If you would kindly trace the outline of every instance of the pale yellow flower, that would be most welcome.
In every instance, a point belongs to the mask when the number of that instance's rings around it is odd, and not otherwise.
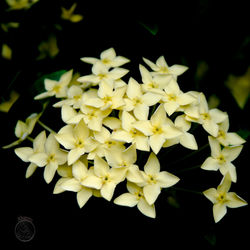
[[[44,151],[42,152],[38,152],[31,155],[28,159],[31,162],[35,164],[40,167],[45,167],[44,172],[44,178],[47,183],[51,182],[54,176],[59,165],[61,165],[65,163],[67,159],[67,152],[66,152],[61,149],[60,150],[59,144],[56,140],[54,134],[50,134],[46,140],[44,147]]]
[[[143,94],[142,86],[143,85],[138,83],[135,79],[131,78],[130,77],[128,84],[126,92],[127,96],[124,100],[126,104],[123,108],[123,110],[129,111],[133,111],[133,113],[137,119],[142,120],[147,120],[149,112],[149,107],[158,103],[161,98],[161,96],[157,94],[149,92]]]
[[[128,70],[123,68],[115,68],[110,71],[109,72],[109,68],[102,63],[101,62],[97,62],[93,65],[92,69],[92,73],[91,75],[81,76],[81,77],[77,79],[77,81],[82,82],[90,82],[95,86],[99,84],[104,80],[110,84],[112,87],[114,81],[119,79],[121,78],[128,73]]]
[[[234,161],[237,158],[241,151],[243,147],[244,146],[238,146],[224,147],[222,150],[220,144],[216,139],[210,136],[208,137],[211,150],[211,156],[207,158],[203,164],[202,164],[201,168],[207,170],[213,170],[215,171],[219,169],[222,174],[225,175],[229,172],[230,177],[233,182],[236,182],[236,178],[237,179],[235,166],[230,162]]]
[[[161,104],[154,113],[151,117],[150,120],[144,121],[137,121],[134,123],[134,127],[143,133],[144,135],[149,136],[149,144],[155,154],[157,154],[167,139],[172,139],[182,134],[182,132],[174,126],[173,122],[168,118],[166,117],[166,113],[162,104]]]
[[[137,207],[142,214],[151,218],[155,218],[156,217],[156,213],[154,204],[150,205],[149,205],[144,196],[142,188],[133,183],[129,182],[127,184],[128,193],[125,193],[116,198],[114,201],[115,204],[125,206],[132,207],[137,206]]]
[[[86,187],[82,184],[85,179],[89,176],[92,176],[92,178],[98,178],[93,175],[93,171],[90,169],[88,169],[87,161],[85,161],[85,163],[81,160],[77,160],[72,166],[72,178],[62,179],[58,185],[60,185],[61,189],[68,191],[76,192],[78,196],[76,196],[78,204],[80,208],[83,207],[93,194],[93,192],[91,188]]]
[[[46,135],[45,131],[43,131],[37,135],[33,142],[33,148],[29,147],[23,147],[17,148],[14,150],[17,156],[23,160],[25,162],[30,162],[30,163],[26,171],[26,173],[25,177],[28,178],[33,174],[38,166],[30,161],[29,158],[34,154],[39,153],[43,153],[44,151],[44,147],[46,139]]]
[[[63,121],[67,124],[78,124],[80,121],[84,116],[82,112],[81,111],[77,111],[72,107],[68,105],[63,105],[61,111],[61,117]]]
[[[232,132],[228,132],[229,126],[229,119],[228,117],[221,123],[217,125],[219,125],[219,129],[218,134],[216,138],[223,146],[237,146],[242,144],[246,142],[243,138],[242,138],[236,133]]]
[[[68,20],[74,23],[79,22],[83,19],[83,16],[79,14],[74,14],[75,9],[77,5],[77,3],[75,3],[69,8],[71,9],[66,9],[63,7],[61,7],[61,12],[62,10],[61,17],[62,19],[67,20]]]
[[[116,52],[115,52],[114,48],[109,48],[101,53],[100,55],[100,59],[95,58],[91,57],[85,57],[81,58],[82,61],[90,64],[94,64],[98,62],[100,62],[106,66],[107,67],[118,67],[130,62],[130,60],[122,56],[116,56]]]
[[[204,195],[214,204],[213,207],[213,216],[216,223],[220,221],[225,215],[227,211],[227,207],[231,208],[235,208],[247,205],[247,202],[240,197],[234,192],[228,192],[231,186],[231,179],[229,174],[226,174],[223,178],[221,184],[216,188],[218,189],[212,188],[211,188],[203,192]]]
[[[123,142],[135,144],[137,149],[145,151],[149,151],[150,147],[149,146],[148,136],[144,135],[141,131],[137,130],[133,125],[136,120],[132,115],[125,111],[123,111],[122,114],[121,118],[122,124],[122,128],[120,129],[116,129],[112,134],[112,138],[115,140]]]
[[[163,145],[163,147],[168,147],[179,143],[183,146],[190,149],[195,150],[199,149],[198,148],[198,147],[195,137],[190,133],[188,131],[191,127],[191,122],[190,122],[185,119],[185,115],[179,115],[181,116],[177,116],[174,123],[177,129],[178,128],[181,132],[182,130],[182,134],[179,136],[175,138],[167,140],[166,141]]]
[[[148,70],[142,65],[139,65],[139,68],[142,79],[143,85],[142,83],[142,88],[144,92],[150,92],[158,94],[162,94],[163,93],[163,89],[167,86],[172,77],[171,75],[160,75],[152,76]]]
[[[188,67],[181,65],[177,65],[177,64],[170,66],[166,63],[164,56],[162,56],[157,59],[156,63],[154,63],[151,61],[145,58],[143,58],[144,62],[154,71],[153,74],[153,75],[160,74],[170,75],[176,78],[180,75],[184,73],[188,68]]]
[[[168,84],[164,89],[164,93],[161,99],[162,102],[166,111],[169,116],[171,115],[178,110],[180,106],[183,106],[188,105],[192,103],[196,100],[193,96],[187,93],[183,93],[180,89],[178,84],[174,78],[172,78]]]
[[[224,121],[227,117],[227,113],[223,112],[218,109],[211,109],[209,110],[206,98],[204,94],[202,93],[200,93],[199,99],[200,101],[199,106],[199,110],[200,116],[199,121],[202,125],[205,130],[211,135],[215,137],[217,137],[219,129],[219,128],[218,124]]]
[[[125,173],[124,169],[118,168],[111,168],[109,167],[107,162],[101,158],[97,156],[96,156],[94,160],[94,174],[95,175],[89,176],[81,183],[85,186],[91,188],[100,189],[100,193],[102,197],[109,201],[112,199],[116,185],[123,181],[125,177]]]
[[[95,139],[97,143],[97,147],[92,151],[88,154],[88,159],[94,159],[97,154],[100,157],[104,157],[105,155],[106,150],[111,150],[111,152],[114,148],[116,150],[118,149],[122,151],[126,149],[125,148],[124,143],[113,139],[111,134],[109,130],[104,127],[102,127],[100,131],[94,131],[93,133],[94,139]]]
[[[34,128],[36,123],[40,117],[42,113],[36,114],[37,113],[32,113],[25,121],[25,122],[18,120],[18,121],[15,128],[15,134],[17,138],[20,138],[8,145],[1,147],[4,149],[6,149],[15,146],[19,144],[27,138],[32,132]]]
[[[27,9],[29,8],[34,4],[40,0],[6,0],[6,3],[10,6],[10,10],[14,10]]]
[[[176,184],[179,180],[180,179],[172,174],[171,174],[166,171],[161,171],[160,173],[160,165],[159,161],[154,153],[152,152],[149,157],[144,167],[144,173],[142,170],[141,172],[143,175],[145,181],[146,182],[142,184],[143,189],[143,193],[146,200],[149,205],[150,205],[154,204],[160,193],[162,188],[165,188],[170,187]],[[141,186],[140,183],[139,186]]]
[[[109,109],[101,110],[101,109],[85,105],[82,105],[80,109],[83,114],[83,119],[89,128],[90,129],[96,131],[100,131],[102,127],[102,123],[104,118],[108,116],[112,111],[112,110],[108,108]]]
[[[87,106],[91,106],[97,108],[101,110],[105,110],[109,108],[112,109],[117,109],[124,105],[125,103],[123,99],[126,90],[126,86],[114,89],[113,90],[113,86],[109,84],[104,80],[99,85],[99,87],[97,93],[97,97],[89,98],[88,98],[82,102]]]
[[[142,176],[137,165],[133,164],[135,163],[137,159],[137,155],[136,148],[134,144],[133,144],[126,149],[122,151],[120,148],[118,148],[111,150],[106,150],[105,157],[109,165],[114,168],[118,168],[124,170],[125,175],[128,181],[136,183],[140,183],[144,181]]]
[[[67,156],[67,161],[69,165],[73,164],[76,161],[83,155],[87,152],[90,152],[95,149],[96,145],[92,138],[90,136],[89,138],[90,132],[83,120],[81,120],[78,124],[74,126],[72,125],[67,125],[60,129],[58,133],[55,136],[56,140],[67,149],[70,150]]]
[[[58,81],[49,79],[45,79],[44,83],[46,91],[46,92],[40,94],[35,97],[35,100],[41,99],[49,97],[54,96],[57,98],[66,97],[67,95],[67,86],[70,82],[72,78],[73,69],[63,74]]]

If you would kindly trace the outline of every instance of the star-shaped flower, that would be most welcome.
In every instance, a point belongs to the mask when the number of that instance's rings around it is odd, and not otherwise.
[[[100,55],[100,59],[91,57],[85,57],[81,58],[82,61],[90,64],[94,64],[98,62],[102,63],[103,64],[107,67],[118,67],[129,62],[130,60],[122,56],[117,56],[115,51],[114,48],[109,48],[101,53]]]
[[[204,195],[214,204],[213,207],[213,216],[216,223],[220,221],[225,215],[227,211],[227,207],[231,208],[235,208],[247,205],[247,202],[240,197],[234,192],[228,192],[231,186],[231,179],[229,174],[226,174],[222,180],[221,184],[216,188],[218,189],[212,188],[211,188],[203,192]]]
[[[149,144],[155,154],[157,154],[167,139],[172,139],[182,134],[182,132],[174,126],[173,122],[168,118],[166,117],[166,113],[162,104],[161,104],[154,113],[151,117],[150,120],[144,121],[136,121],[133,126],[147,136],[149,136]]]
[[[134,183],[128,182],[127,185],[128,193],[125,193],[116,198],[114,201],[115,204],[125,206],[132,207],[137,206],[137,207],[141,213],[151,218],[155,218],[156,217],[156,213],[154,204],[150,205],[149,205],[144,196],[142,188],[138,186]]]
[[[215,171],[219,169],[222,174],[225,175],[229,172],[230,177],[233,182],[236,182],[236,171],[235,167],[231,162],[237,158],[241,151],[243,147],[244,146],[238,146],[224,147],[222,150],[220,144],[217,139],[214,139],[214,138],[210,136],[208,137],[211,150],[211,156],[207,158],[203,164],[202,164],[201,168],[207,170],[215,170]]]

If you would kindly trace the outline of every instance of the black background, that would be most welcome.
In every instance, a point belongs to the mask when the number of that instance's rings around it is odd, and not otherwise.
[[[68,70],[72,68],[84,74],[90,74],[90,66],[82,63],[79,58],[85,56],[98,57],[101,51],[114,46],[118,54],[131,59],[131,63],[124,66],[130,70],[129,75],[140,81],[138,66],[143,56],[154,61],[163,54],[169,65],[176,64],[188,65],[189,69],[179,80],[180,87],[185,91],[192,90],[203,91],[206,95],[215,94],[221,99],[219,108],[229,113],[232,132],[241,129],[249,129],[249,102],[242,111],[237,105],[224,83],[229,74],[241,75],[245,73],[249,64],[249,23],[246,1],[229,2],[227,1],[156,1],[148,3],[130,3],[126,1],[87,4],[79,1],[77,9],[84,17],[82,22],[74,24],[60,20],[60,6],[71,7],[71,1],[41,1],[33,6],[30,10],[17,12],[4,12],[5,4],[1,1],[1,22],[12,20],[22,20],[22,26],[8,36],[2,32],[2,41],[9,42],[14,52],[11,62],[1,59],[1,97],[7,97],[10,90],[15,89],[22,95],[8,114],[1,113],[1,145],[7,144],[15,139],[13,132],[17,118],[23,120],[32,112],[39,110],[40,104],[32,101],[35,91],[32,85],[42,75],[64,69]],[[83,208],[79,210],[74,193],[67,192],[56,195],[52,194],[56,179],[48,186],[42,178],[42,172],[39,168],[31,178],[25,179],[26,164],[18,159],[12,150],[1,150],[1,196],[2,216],[4,221],[2,238],[19,249],[35,249],[40,246],[69,246],[73,249],[79,244],[80,248],[95,247],[107,248],[134,247],[144,248],[149,245],[155,248],[179,246],[212,248],[222,246],[236,246],[240,247],[248,245],[249,217],[249,208],[228,209],[228,214],[217,224],[213,223],[212,210],[212,203],[202,196],[191,192],[172,191],[162,193],[156,203],[157,219],[151,219],[144,216],[135,208],[122,207],[98,198],[91,198]],[[219,172],[209,172],[198,169],[188,173],[175,174],[181,178],[179,187],[201,191],[212,186],[216,187],[222,178]],[[231,189],[249,202],[249,181],[248,177],[249,157],[249,143],[246,144],[237,162],[238,182]],[[60,51],[58,56],[53,59],[48,58],[40,61],[35,60],[37,53],[37,44],[52,33],[56,35]],[[26,243],[20,242],[15,236],[14,230],[19,216],[26,216],[32,219],[36,230],[35,238]],[[209,148],[196,157],[183,162],[176,167],[187,167],[201,163],[209,153]],[[179,172],[173,167],[168,169],[168,164],[186,150],[160,157],[161,163],[171,172]],[[206,75],[198,81],[194,77],[200,61],[205,61],[209,67]],[[178,200],[180,208],[173,208],[167,201],[170,194]],[[151,27],[158,26],[157,35],[152,35],[141,23]],[[59,114],[52,112],[47,123],[53,125]],[[61,26],[62,30],[55,28],[55,22]],[[193,134],[200,136],[200,129]]]

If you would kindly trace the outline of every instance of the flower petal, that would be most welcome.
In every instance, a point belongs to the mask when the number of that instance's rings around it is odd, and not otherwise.
[[[133,207],[136,205],[137,205],[138,201],[135,195],[134,195],[130,193],[125,193],[121,195],[114,200],[114,202],[115,204],[124,206]]]
[[[213,209],[213,213],[214,219],[216,223],[220,221],[225,215],[227,211],[225,204],[220,203],[216,203],[215,205],[214,203]]]
[[[144,170],[146,174],[150,175],[154,175],[159,173],[160,169],[160,164],[158,159],[154,153],[152,152],[149,157],[144,167]]]
[[[145,198],[149,205],[152,205],[156,200],[161,191],[161,189],[159,185],[157,184],[149,184],[151,185],[147,185],[143,187],[143,191]]]
[[[104,183],[102,187],[100,192],[101,192],[102,197],[109,201],[111,200],[114,193],[114,192],[116,185],[114,182],[108,182]]]
[[[78,192],[77,193],[77,201],[80,208],[82,208],[86,203],[92,195],[92,190],[88,188],[82,188],[82,190]]]
[[[155,218],[156,216],[155,206],[153,205],[149,205],[146,201],[145,199],[141,198],[138,203],[137,206],[140,212],[145,215],[151,218]]]

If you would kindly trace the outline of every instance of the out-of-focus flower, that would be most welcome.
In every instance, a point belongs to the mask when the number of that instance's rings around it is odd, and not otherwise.
[[[6,0],[6,2],[10,7],[9,11],[10,10],[14,10],[27,9],[29,8],[34,4],[40,0]]]
[[[12,58],[12,50],[7,44],[3,44],[2,47],[2,49],[1,54],[4,59],[11,60]]]
[[[1,27],[4,32],[8,32],[9,30],[9,28],[18,28],[20,24],[21,23],[15,22],[10,22],[8,23],[1,23]]]
[[[7,101],[3,101],[5,102],[0,103],[0,111],[3,112],[8,113],[13,104],[16,102],[20,95],[16,91],[12,90],[14,91],[11,91],[10,95],[10,99]]]
[[[229,75],[229,76],[225,84],[228,87],[236,101],[239,107],[242,109],[244,108],[249,98],[250,92],[250,67],[249,67],[245,74],[241,76],[239,76]]]
[[[61,17],[62,19],[70,21],[74,23],[79,22],[83,19],[83,16],[79,14],[74,14],[75,8],[76,10],[77,3],[75,3],[69,8],[71,9],[66,9],[63,7],[61,7],[61,12],[62,10]]]
[[[49,40],[43,41],[39,44],[38,49],[40,53],[40,55],[35,59],[40,60],[41,60],[47,57],[52,58],[53,58],[59,53],[59,49],[57,44],[57,40],[55,36],[54,35],[50,35],[48,39]]]
[[[211,188],[203,192],[204,195],[214,204],[213,207],[213,216],[216,223],[220,221],[225,215],[227,211],[227,207],[231,208],[235,208],[247,205],[247,202],[240,197],[234,192],[228,192],[231,186],[231,179],[229,174],[226,174],[223,179],[221,183],[217,188],[218,189],[212,188]]]

